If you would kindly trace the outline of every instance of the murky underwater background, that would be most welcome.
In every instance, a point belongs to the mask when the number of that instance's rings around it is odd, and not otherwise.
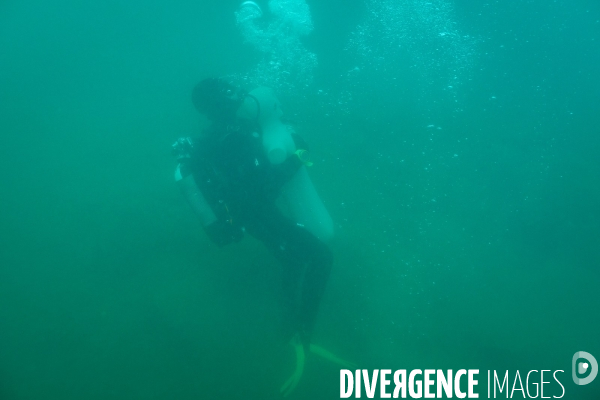
[[[600,357],[600,267],[600,75],[600,5],[597,1],[349,0],[259,0],[264,16],[253,20],[238,11],[239,1],[148,2],[6,1],[0,3],[0,385],[0,399],[275,399],[293,368],[293,352],[280,333],[280,266],[252,237],[221,250],[210,243],[175,186],[170,145],[177,137],[192,135],[207,125],[189,102],[192,85],[207,76],[224,76],[247,88],[261,83],[275,87],[289,119],[311,145],[314,163],[310,173],[336,224],[335,265],[313,340],[364,369],[480,368],[480,394],[485,395],[486,370],[561,370],[567,399],[599,399],[600,381],[579,388],[571,380],[571,356],[580,349]],[[302,382],[290,398],[339,399],[339,367],[317,357],[309,357]],[[561,392],[550,384],[550,396]]]

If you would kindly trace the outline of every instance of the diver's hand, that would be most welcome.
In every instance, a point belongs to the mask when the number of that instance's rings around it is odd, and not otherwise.
[[[189,137],[182,137],[177,139],[177,140],[172,146],[172,153],[178,162],[181,162],[190,158],[193,151],[194,145],[193,140]]]

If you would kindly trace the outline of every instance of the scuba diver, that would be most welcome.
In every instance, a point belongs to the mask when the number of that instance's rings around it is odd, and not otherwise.
[[[292,393],[302,374],[305,354],[310,351],[330,359],[335,356],[310,343],[320,301],[324,293],[333,262],[332,254],[326,243],[333,236],[333,223],[307,173],[307,166],[311,165],[306,144],[293,130],[281,120],[282,113],[280,105],[272,91],[264,86],[247,92],[217,78],[208,78],[195,85],[191,98],[196,109],[210,120],[211,124],[199,138],[180,138],[173,146],[173,153],[178,163],[175,176],[178,185],[200,221],[208,237],[219,246],[241,241],[246,232],[261,241],[283,265],[284,305],[284,330],[296,351],[296,372],[281,389],[284,395]]]

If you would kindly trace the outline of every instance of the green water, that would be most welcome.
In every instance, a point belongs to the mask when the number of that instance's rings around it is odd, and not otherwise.
[[[578,388],[571,379],[571,356],[582,349],[600,358],[600,270],[600,75],[600,7],[596,1],[560,1],[442,2],[408,1],[308,0],[315,30],[301,41],[319,59],[310,84],[281,87],[281,104],[301,135],[310,142],[314,161],[310,174],[335,222],[334,267],[313,340],[364,369],[480,368],[480,393],[485,399],[486,370],[561,370],[566,399],[600,399],[600,380]],[[181,136],[195,135],[205,124],[190,104],[190,88],[203,77],[248,74],[261,59],[260,53],[243,41],[234,21],[238,1],[156,2],[82,2],[71,0],[20,2],[6,0],[0,4],[0,380],[0,399],[274,399],[293,368],[293,351],[281,335],[280,266],[252,237],[222,250],[211,244],[174,184],[170,144]],[[303,379],[290,399],[339,399],[339,367],[318,358],[309,357]],[[390,5],[376,22],[368,22],[376,4]]]

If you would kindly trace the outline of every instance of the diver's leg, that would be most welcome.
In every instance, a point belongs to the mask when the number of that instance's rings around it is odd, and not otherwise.
[[[283,265],[284,315],[284,328],[291,339],[290,344],[294,347],[296,356],[296,366],[292,375],[283,385],[280,390],[284,398],[290,396],[300,381],[304,370],[305,356],[311,349],[310,341],[318,310],[319,304],[323,295],[332,265],[332,254],[326,245],[306,230],[277,212],[273,213],[269,212],[261,218],[246,226],[246,231],[263,242]]]
[[[262,218],[260,223],[251,224],[246,228],[249,233],[262,241],[283,265],[283,281],[285,316],[285,331],[291,336],[299,333],[305,348],[309,345],[311,335],[316,319],[320,302],[324,293],[333,262],[333,256],[327,245],[303,228],[298,226],[283,216],[278,214]]]
[[[303,255],[308,255],[304,277],[301,281],[301,298],[299,308],[299,321],[301,325],[301,331],[300,331],[302,342],[305,347],[310,344],[310,338],[314,327],[319,306],[326,288],[333,262],[333,257],[331,251],[328,246],[306,231],[300,228],[303,235],[307,235],[306,239],[301,241],[299,252]]]

